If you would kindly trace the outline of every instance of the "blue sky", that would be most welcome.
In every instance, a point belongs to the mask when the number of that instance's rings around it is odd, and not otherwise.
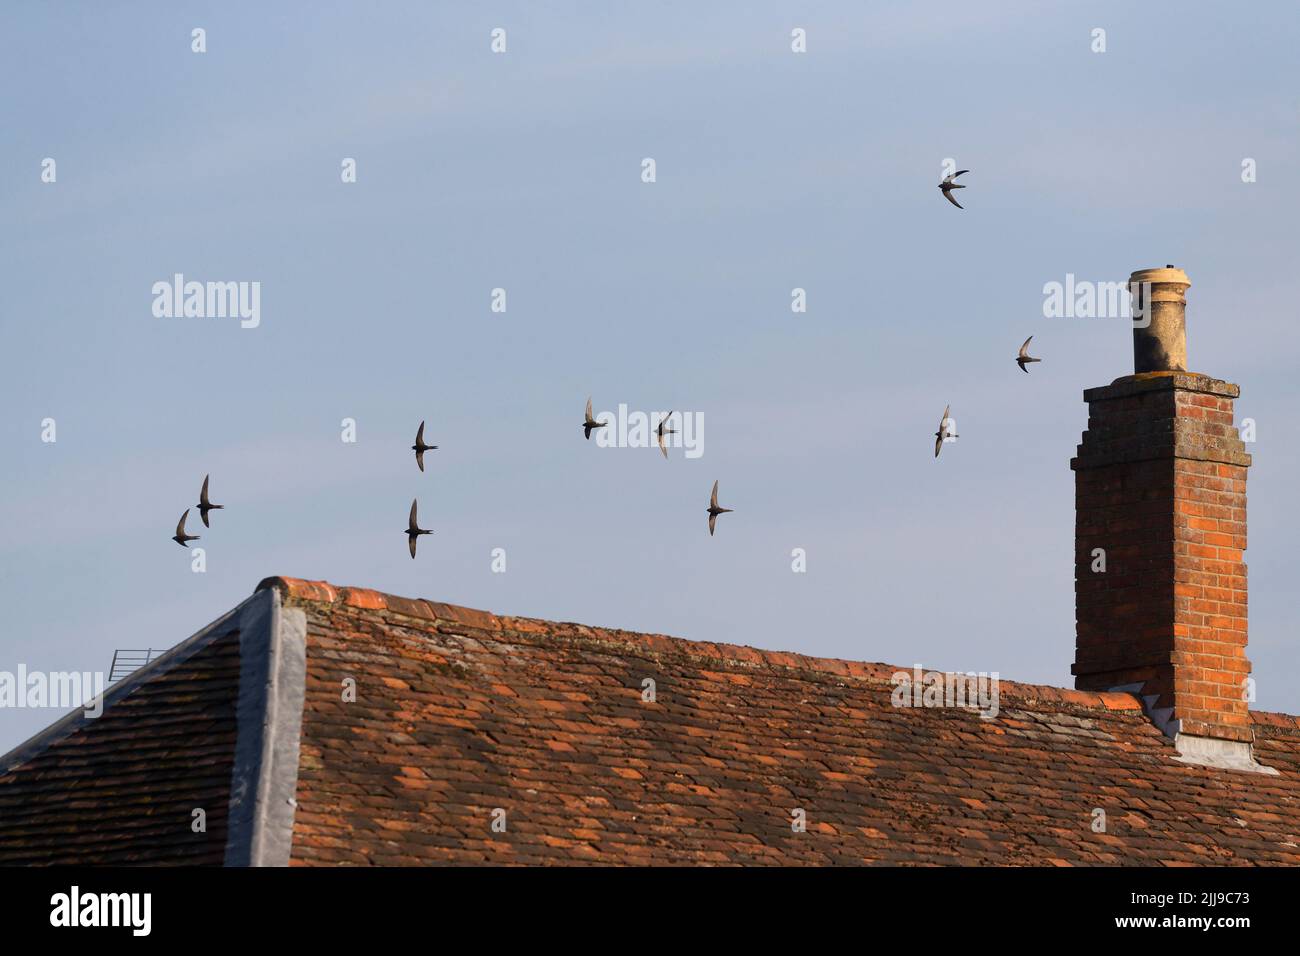
[[[960,3],[322,4],[11,3],[0,14],[5,134],[0,156],[0,448],[0,592],[5,610],[0,669],[104,670],[117,647],[169,647],[245,598],[262,577],[281,573],[533,616],[863,660],[1002,673],[1004,678],[1069,686],[1073,647],[1073,452],[1087,419],[1081,391],[1132,371],[1130,335],[1122,320],[1043,318],[1043,285],[1069,274],[1100,282],[1169,262],[1188,270],[1189,365],[1243,386],[1237,414],[1258,422],[1250,480],[1250,647],[1261,709],[1300,711],[1293,573],[1300,424],[1293,412],[1300,337],[1293,314],[1297,211],[1300,9],[1294,3]],[[598,409],[691,410],[706,420],[702,458],[584,443],[579,427],[587,395]],[[153,317],[151,286],[179,272],[193,279],[262,282],[261,324]],[[198,575],[169,535],[210,471],[214,499],[228,505],[202,533],[209,570]],[[56,719],[53,711],[0,710],[0,751]],[[935,189],[946,157],[971,170],[958,212]],[[412,497],[434,535],[411,561],[401,532]],[[934,462],[930,436],[947,402],[963,436]],[[704,511],[714,478],[734,512],[708,537]],[[419,474],[407,449],[421,418],[438,449]],[[1011,359],[1028,334],[1044,361],[1024,377]],[[507,29],[507,54],[488,50],[492,28]],[[357,159],[358,183],[340,183],[342,158]],[[807,29],[808,53],[790,52],[792,28]],[[808,313],[790,312],[792,288],[807,289]],[[191,53],[191,28],[206,28],[208,52]],[[492,288],[507,289],[508,312],[489,311]],[[807,550],[808,573],[791,573],[791,549]],[[358,442],[340,442],[342,418],[357,420]],[[491,549],[506,549],[507,573],[491,573]],[[57,160],[57,183],[39,181],[44,157]],[[45,417],[57,420],[57,444],[40,442]],[[1257,160],[1258,182],[1242,183],[1242,159]],[[641,182],[642,158],[656,159],[657,182]],[[1107,52],[1091,52],[1093,28],[1107,30]]]

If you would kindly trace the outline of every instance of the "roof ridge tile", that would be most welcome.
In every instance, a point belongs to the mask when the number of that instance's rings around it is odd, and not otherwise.
[[[275,588],[294,600],[330,604],[339,603],[360,609],[374,610],[484,630],[567,639],[634,644],[656,654],[683,654],[748,666],[762,666],[823,673],[862,680],[887,681],[896,673],[908,673],[913,668],[885,663],[838,659],[662,635],[510,615],[417,598],[407,598],[368,589],[337,586],[329,583],[283,576],[263,578],[256,590]],[[1142,702],[1132,693],[1116,691],[1089,691],[999,679],[999,694],[1010,699],[1142,715]],[[1300,716],[1254,713],[1255,722],[1300,729]],[[965,672],[925,666],[924,670],[957,673]]]

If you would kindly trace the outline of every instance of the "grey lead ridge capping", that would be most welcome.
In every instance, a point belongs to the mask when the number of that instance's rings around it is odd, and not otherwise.
[[[287,866],[291,849],[305,684],[305,614],[298,608],[283,609],[279,589],[272,588],[258,592],[243,604],[240,617],[241,667],[237,708],[237,739],[232,773],[225,866]]]

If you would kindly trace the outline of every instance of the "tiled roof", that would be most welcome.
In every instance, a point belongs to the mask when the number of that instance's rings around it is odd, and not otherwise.
[[[107,706],[99,719],[74,720],[66,736],[57,736],[12,771],[0,762],[0,864],[157,864],[220,865],[224,860],[235,738],[235,711],[240,671],[239,632],[230,630],[171,668],[154,672],[153,678]],[[195,832],[195,809],[204,810],[206,831]]]
[[[1300,854],[1300,721],[1287,715],[1255,714],[1256,754],[1277,776],[1186,765],[1132,696],[1002,682],[997,718],[984,719],[972,709],[894,707],[890,677],[901,669],[507,616],[322,583],[272,577],[253,599],[275,601],[272,619],[305,634],[302,673],[292,676],[293,653],[271,667],[280,701],[268,726],[300,718],[251,785],[255,834],[283,839],[283,853],[252,851],[251,861],[301,865],[466,863],[969,864],[1299,864]],[[0,807],[13,806],[10,788],[24,788],[42,758],[36,757],[0,779]],[[52,813],[40,825],[50,829],[82,824]],[[792,830],[795,809],[804,811],[806,832]],[[298,745],[294,761],[283,757],[288,736]],[[654,682],[654,702],[642,699],[647,678]],[[0,858],[12,851],[0,828]],[[291,819],[282,812],[296,794]]]

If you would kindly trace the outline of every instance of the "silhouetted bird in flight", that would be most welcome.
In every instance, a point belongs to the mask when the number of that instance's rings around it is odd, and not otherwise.
[[[423,455],[426,450],[436,450],[439,446],[427,445],[424,442],[424,434],[425,422],[422,421],[417,432],[415,443],[411,448],[415,453],[417,464],[422,472],[424,471],[424,464]]]
[[[592,400],[590,396],[586,405],[585,420],[583,425],[585,437],[589,440],[591,433],[593,429],[605,427],[606,423],[597,421],[593,418],[592,405]]]
[[[1031,334],[1020,348],[1016,361],[1022,371],[1028,373],[1026,366],[1027,363],[1040,362],[1041,359],[1029,356],[1027,351],[1029,344],[1033,337]]]
[[[950,406],[946,406],[945,411],[939,425],[939,429],[935,434],[936,440],[934,454],[935,458],[938,457],[944,442],[946,438],[958,438],[958,435],[949,433],[948,428],[950,423],[949,420]]]
[[[208,489],[210,476],[206,475],[201,489],[200,500],[197,506],[200,509],[201,519],[205,527],[210,527],[208,513],[211,510],[223,510],[225,506],[218,504],[212,504],[209,499]]]
[[[709,531],[711,536],[714,535],[716,519],[719,514],[732,512],[733,509],[719,507],[717,502],[718,486],[718,482],[716,479],[711,494],[710,504],[708,509],[709,519]]]
[[[188,535],[185,530],[185,524],[190,509],[186,509],[180,519],[176,528],[176,532],[172,539],[181,546],[185,547],[188,541],[199,540],[200,536],[194,535]]]
[[[432,530],[423,530],[418,528],[417,517],[417,501],[413,499],[409,517],[408,527],[405,532],[408,536],[408,542],[410,554],[413,559],[416,557],[418,535],[432,534]]]
[[[960,209],[965,209],[952,195],[952,190],[967,187],[954,183],[955,178],[969,171],[970,170],[960,170],[949,176],[947,176],[939,186],[945,198]]]
[[[671,410],[666,417],[659,423],[656,430],[658,444],[665,458],[668,457],[667,447],[665,443],[665,435],[675,433],[675,429],[665,427],[673,412]]]

